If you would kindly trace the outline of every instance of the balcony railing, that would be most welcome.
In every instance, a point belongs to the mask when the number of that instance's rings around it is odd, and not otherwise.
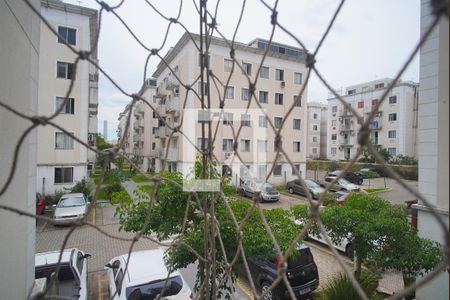
[[[380,130],[382,128],[381,123],[379,120],[372,120],[370,123],[369,128],[372,130]]]
[[[164,126],[160,127],[159,126],[156,130],[155,134],[157,138],[164,138],[169,135],[169,129]]]
[[[179,98],[177,97],[173,97],[173,98],[166,102],[166,112],[169,113],[175,113],[175,112],[180,110],[179,103]]]
[[[341,140],[340,141],[340,146],[345,147],[353,147],[353,143],[351,143],[351,141],[347,139],[343,139]]]
[[[165,80],[166,81],[165,85],[166,89],[171,90],[172,90],[179,87],[179,83],[177,79],[173,75],[169,75]]]
[[[156,109],[157,113],[161,116],[165,116],[166,114],[166,104],[162,104],[158,105]]]

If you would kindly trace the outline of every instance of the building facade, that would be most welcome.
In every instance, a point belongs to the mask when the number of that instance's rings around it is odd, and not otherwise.
[[[384,102],[380,106],[376,115],[370,122],[370,138],[373,144],[380,145],[387,150],[393,156],[401,154],[416,157],[416,145],[418,118],[417,112],[418,108],[418,83],[399,81],[391,91]],[[343,104],[336,98],[329,98],[328,103],[327,158],[335,160],[348,160],[354,157],[358,149],[357,134],[360,127],[356,118],[350,110],[345,108]],[[372,110],[388,87],[392,80],[387,78],[351,86],[346,88],[342,98],[366,120]]]
[[[0,92],[1,102],[29,116],[37,116],[39,61],[39,33],[40,19],[27,5],[24,1],[0,1]],[[15,213],[0,209],[0,268],[0,299],[28,299],[29,295],[34,284],[34,265],[36,222],[33,218],[19,216]],[[36,197],[35,193],[36,173],[36,130],[32,130],[25,138],[18,153],[14,177],[0,198],[1,204],[34,214],[36,210]],[[11,169],[16,145],[22,134],[32,124],[1,107],[0,112],[0,135],[3,141],[0,147],[0,182],[5,185]],[[31,0],[30,4],[39,10],[40,0]]]
[[[95,147],[97,131],[98,93],[98,72],[95,67],[85,60],[80,60],[75,68],[76,55],[64,44],[64,40],[77,50],[89,50],[93,45],[98,25],[98,14],[97,10],[64,3],[56,0],[41,1],[41,13],[61,37],[56,37],[43,22],[40,26],[40,49],[39,66],[38,115],[49,115],[53,114],[62,107],[61,112],[53,121],[78,138]],[[95,153],[76,142],[67,134],[50,126],[39,126],[38,131],[37,166],[37,190],[44,194],[51,194],[58,190],[68,187],[87,176],[89,170],[95,162]],[[65,97],[73,78],[74,79],[71,94]],[[91,54],[92,59],[97,60],[97,51]]]
[[[322,152],[322,147],[326,146],[326,134],[327,130],[326,123],[326,115],[323,113],[327,110],[325,105],[319,102],[307,102],[307,159],[315,159],[320,157]],[[321,140],[325,138],[325,142]]]
[[[258,39],[248,44],[235,43],[235,57],[242,65],[243,71],[230,59],[227,41],[213,36],[205,61],[219,84],[214,84],[211,79],[209,89],[200,84],[200,57],[198,49],[199,36],[194,34],[184,34],[177,44],[169,51],[164,60],[169,64],[170,68],[161,62],[152,76],[157,79],[158,86],[155,97],[157,106],[151,136],[151,140],[155,147],[153,154],[155,170],[183,171],[193,166],[186,163],[200,153],[188,150],[191,143],[201,149],[207,145],[207,140],[202,140],[202,118],[197,110],[201,108],[199,97],[203,94],[211,103],[211,115],[213,126],[218,125],[215,133],[214,153],[224,172],[232,172],[233,183],[237,184],[241,178],[250,176],[265,178],[269,172],[276,157],[275,135],[269,124],[268,119],[278,128],[284,120],[285,123],[281,132],[283,148],[297,169],[304,174],[306,158],[306,88],[302,99],[297,97],[303,85],[303,75],[306,74],[305,54],[302,50],[273,42],[259,74],[257,72],[268,42]],[[278,154],[277,162],[268,181],[275,183],[284,183],[294,177],[294,172],[287,160],[282,154]],[[255,94],[263,112],[253,100],[246,112],[250,99],[249,84],[246,75],[253,79],[259,76]],[[243,163],[236,158],[232,159],[235,142],[238,143],[238,151]],[[242,123],[242,129],[237,142],[233,136]],[[178,128],[190,138],[183,137],[180,132],[172,133],[171,128]],[[195,92],[187,92],[184,84],[189,84]],[[285,116],[293,105],[293,111],[285,121]],[[220,111],[221,101],[225,109]],[[229,80],[228,86],[224,84]]]
[[[449,222],[449,189],[448,185],[449,171],[449,59],[449,20],[444,16],[440,20],[437,26],[422,47],[420,53],[420,90],[419,113],[418,144],[419,176],[418,188],[420,193],[430,202],[446,225],[446,230],[442,229],[428,208],[421,203],[415,206],[418,210],[417,221],[417,227],[419,236],[433,240],[445,245],[448,238]],[[416,299],[435,299],[439,300],[449,299],[449,275],[448,270],[443,272],[416,291]],[[421,0],[421,35],[425,32],[434,19],[430,0]]]

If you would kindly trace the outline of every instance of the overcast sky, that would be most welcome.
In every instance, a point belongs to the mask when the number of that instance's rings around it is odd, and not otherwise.
[[[335,88],[339,88],[381,78],[395,76],[419,39],[420,21],[420,1],[404,0],[350,0],[345,3],[332,30],[318,54],[316,66],[329,83]],[[148,54],[132,37],[112,13],[104,13],[102,21],[99,45],[99,58],[101,66],[123,89],[130,93],[138,92],[142,84],[145,60]],[[304,43],[310,51],[314,50],[339,3],[335,0],[280,0],[278,8],[278,21]],[[124,4],[116,11],[148,48],[159,48],[163,42],[168,22],[161,17],[143,0],[125,0]],[[117,118],[130,99],[124,96],[108,82],[105,76],[100,76],[99,95],[98,131],[103,134],[103,121],[108,120],[108,139],[116,139]],[[267,39],[271,33],[270,12],[259,0],[248,0],[246,4],[243,20],[236,37],[239,42],[247,43],[258,37]],[[242,4],[241,0],[221,0],[217,16],[218,28],[227,38],[231,39],[236,26]],[[198,15],[192,1],[182,1],[182,9],[180,21],[192,32],[199,33],[199,24]],[[308,87],[308,101],[325,101],[328,97],[327,89],[313,76]],[[180,0],[150,1],[160,12],[169,17],[177,17]],[[175,45],[185,31],[180,25],[172,25],[162,52],[164,55],[170,47]],[[419,75],[418,56],[401,79],[418,81]],[[299,47],[295,41],[278,28],[275,32],[274,41]],[[99,9],[94,0],[65,0],[65,2]],[[158,62],[156,58],[152,56],[147,71],[148,77],[153,73]],[[209,0],[207,4],[209,9],[214,11],[216,1]],[[113,5],[120,1],[105,1]]]

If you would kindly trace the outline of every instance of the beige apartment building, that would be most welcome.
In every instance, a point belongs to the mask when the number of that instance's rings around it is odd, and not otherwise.
[[[192,144],[202,148],[209,143],[202,144],[202,123],[205,115],[198,111],[201,107],[200,101],[193,91],[187,92],[183,84],[189,84],[199,95],[204,94],[206,99],[209,95],[211,103],[208,118],[212,118],[212,127],[218,126],[214,147],[214,153],[220,164],[223,172],[231,172],[235,185],[240,178],[250,176],[263,178],[267,175],[275,158],[275,135],[269,125],[265,114],[277,128],[281,125],[290,107],[294,105],[293,111],[285,121],[282,131],[282,145],[297,169],[304,173],[306,157],[306,90],[301,100],[296,98],[303,85],[303,77],[306,72],[305,53],[297,48],[273,42],[259,74],[257,72],[268,42],[257,38],[249,44],[235,43],[235,56],[242,65],[246,74],[235,65],[232,73],[233,63],[229,56],[230,49],[224,39],[212,37],[206,64],[208,63],[213,74],[215,83],[211,80],[209,89],[202,87],[199,79],[200,73],[200,58],[198,49],[194,44],[199,44],[199,36],[193,33],[184,35],[164,58],[170,68],[161,62],[152,76],[157,79],[157,90],[149,87],[143,89],[140,94],[148,101],[156,105],[156,109],[162,120],[142,103],[138,103],[134,108],[143,112],[133,113],[134,131],[136,138],[134,154],[145,157],[150,153],[148,161],[143,160],[143,166],[150,170],[189,171],[197,154]],[[285,157],[280,154],[269,181],[275,183],[284,183],[294,177],[292,168]],[[255,94],[264,111],[260,110],[256,103],[252,102],[249,111],[245,111],[250,97],[249,86],[246,75],[253,79],[259,76]],[[233,144],[237,141],[233,138],[232,127],[236,133],[241,123],[243,127],[238,140],[238,151],[244,163],[239,163],[237,157],[233,158]],[[171,128],[179,127],[189,138],[185,138],[178,132],[171,134]],[[118,119],[122,125],[127,108]],[[224,111],[220,110],[220,100],[224,100]],[[123,134],[123,126],[119,125],[119,131]],[[229,85],[224,86],[230,76]],[[146,119],[151,116],[152,120]]]
[[[376,115],[370,122],[370,138],[372,142],[385,148],[393,156],[401,154],[416,157],[416,147],[418,116],[418,99],[419,83],[407,81],[399,81],[391,91],[384,102],[380,106]],[[347,160],[353,158],[359,147],[357,140],[357,134],[360,127],[355,116],[336,98],[329,98],[328,103],[328,119],[327,158],[335,160]],[[353,108],[366,119],[393,79],[386,78],[347,87],[341,97]]]
[[[307,159],[312,159],[319,158],[323,152],[322,148],[326,147],[326,137],[327,127],[326,112],[327,108],[325,104],[318,102],[307,102],[307,115],[308,113],[307,122]]]
[[[41,5],[41,13],[61,37],[56,37],[42,21],[40,27],[40,41],[38,103],[38,115],[51,115],[63,105],[61,113],[53,121],[80,139],[95,147],[97,129],[98,93],[98,71],[86,61],[80,60],[74,74],[76,55],[64,44],[64,40],[78,50],[88,50],[92,47],[98,25],[98,14],[97,10],[69,4],[56,0],[42,0]],[[88,175],[88,171],[95,162],[95,154],[84,146],[76,142],[67,134],[50,126],[39,126],[38,131],[37,164],[37,191],[46,194],[51,194],[66,187],[71,187],[75,183]],[[68,100],[64,101],[72,79],[75,78],[73,88]],[[92,55],[92,59],[97,60],[96,50]]]

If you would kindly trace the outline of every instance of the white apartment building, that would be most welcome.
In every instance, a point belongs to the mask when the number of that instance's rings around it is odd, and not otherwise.
[[[449,222],[449,188],[448,184],[449,178],[449,22],[445,15],[440,21],[420,50],[420,88],[418,142],[419,175],[418,190],[433,206],[446,225],[446,231],[442,229],[428,208],[420,202],[416,207],[418,211],[417,220],[417,227],[419,236],[433,240],[445,245],[448,238]],[[416,299],[420,300],[427,299],[433,299],[440,300],[449,299],[449,273],[448,268],[416,291]],[[428,28],[434,18],[429,0],[421,0],[421,36]]]
[[[123,152],[127,157],[131,157],[134,152],[133,135],[133,128],[132,130],[133,122],[133,115],[134,109],[130,102],[124,109],[124,111],[119,114],[118,120],[119,122],[117,130],[117,144],[120,145]],[[126,127],[129,113],[131,109],[131,114],[130,119],[130,124],[128,128]]]
[[[0,1],[0,101],[28,116],[37,115],[38,94],[39,28],[39,18],[32,11],[24,1]],[[15,213],[0,209],[0,299],[27,299],[34,284],[34,263],[36,227],[36,221],[32,218],[19,216]],[[17,162],[14,176],[6,191],[0,196],[1,204],[34,214],[36,210],[35,192],[36,178],[36,130],[32,130],[26,137],[18,153]],[[31,123],[0,107],[0,134],[2,141],[0,148],[0,181],[2,186],[6,183],[13,159],[16,145],[21,136],[31,124]],[[30,0],[30,4],[39,9],[40,0]]]
[[[245,112],[250,96],[247,74],[253,81],[269,42],[258,38],[248,44],[235,43],[235,57],[241,63],[246,74],[235,65],[232,73],[233,62],[230,58],[230,50],[226,41],[216,37],[212,38],[206,61],[210,67],[215,79],[211,79],[209,89],[202,87],[199,80],[201,56],[194,43],[199,44],[199,35],[191,34],[194,42],[186,32],[164,58],[170,68],[161,62],[152,76],[158,80],[157,98],[159,104],[157,109],[163,120],[158,120],[158,127],[154,128],[156,142],[155,161],[155,171],[162,169],[184,171],[190,166],[186,161],[195,159],[195,153],[187,150],[190,143],[178,132],[171,135],[168,126],[175,127],[181,125],[181,129],[198,148],[202,148],[202,122],[198,122],[201,114],[191,112],[201,107],[199,99],[192,91],[187,93],[184,84],[190,85],[199,95],[204,94],[206,99],[209,94],[212,110],[210,116],[214,116],[213,127],[218,125],[214,145],[214,153],[222,165],[222,172],[232,172],[233,183],[237,184],[241,177],[253,176],[263,178],[268,174],[275,158],[275,135],[264,114],[253,100],[250,106],[251,112]],[[296,98],[303,85],[303,77],[306,73],[305,54],[301,49],[273,42],[260,71],[255,93],[256,97],[275,127],[279,127],[291,106],[294,106],[292,113],[288,116],[281,132],[283,147],[297,169],[305,174],[306,150],[306,90],[301,100]],[[277,162],[269,181],[273,183],[284,183],[294,177],[294,172],[284,156],[278,155]],[[231,165],[234,142],[239,142],[238,151],[244,163],[239,164],[237,157]],[[241,124],[243,125],[238,141],[233,138],[232,127],[236,133]],[[224,111],[220,112],[220,99],[224,100]],[[219,121],[219,112],[224,114]],[[225,88],[228,78],[229,82]]]
[[[41,13],[59,34],[59,39],[41,21],[40,30],[39,83],[38,94],[38,115],[51,115],[64,104],[61,114],[53,121],[90,145],[95,145],[97,130],[98,91],[98,72],[89,62],[80,60],[74,73],[76,56],[63,42],[64,40],[78,50],[89,50],[93,45],[98,25],[98,14],[97,10],[69,4],[56,0],[42,0],[41,5]],[[46,194],[51,194],[65,187],[71,187],[76,182],[85,177],[95,161],[95,155],[84,146],[76,142],[68,135],[50,126],[40,127],[38,129],[37,168],[37,191]],[[71,80],[75,76],[74,84],[68,101],[64,102]],[[91,54],[93,59],[98,60],[96,51]]]
[[[418,106],[418,83],[407,81],[399,81],[391,91],[384,102],[380,106],[376,115],[370,122],[370,138],[372,142],[385,148],[393,157],[399,154],[416,157],[416,141],[418,118],[417,112]],[[357,140],[357,134],[360,127],[355,116],[336,98],[329,98],[328,103],[328,119],[327,158],[335,160],[347,160],[353,158],[359,147]],[[346,88],[342,98],[366,120],[373,108],[379,100],[392,80],[386,78],[352,86]]]
[[[324,113],[327,109],[325,105],[319,102],[307,102],[307,159],[314,159],[320,157],[321,153],[323,152],[322,149],[326,143],[326,133],[327,129],[326,124],[326,114]],[[322,140],[324,138],[325,142]]]
[[[325,105],[321,111],[321,122],[320,141],[320,155],[318,155],[322,158],[326,158],[327,156],[327,143],[328,123],[328,107]]]

